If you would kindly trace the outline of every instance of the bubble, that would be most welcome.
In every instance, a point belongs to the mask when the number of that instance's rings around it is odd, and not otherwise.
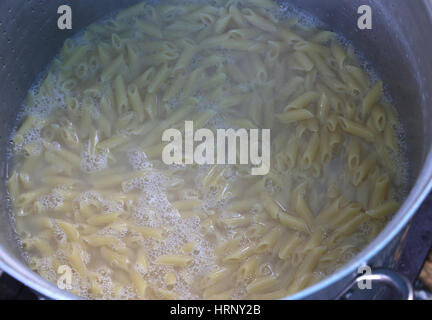
[[[137,149],[133,149],[129,151],[128,151],[127,155],[129,163],[135,171],[140,171],[151,168],[152,164],[149,160],[147,156],[144,152]]]
[[[98,151],[94,154],[91,154],[87,143],[83,148],[81,152],[81,163],[80,167],[83,172],[88,173],[93,173],[101,171],[108,167],[108,151],[104,150]]]
[[[60,194],[58,189],[54,189],[53,191],[46,195],[41,196],[39,200],[45,209],[54,209],[63,205],[64,201],[64,197]]]

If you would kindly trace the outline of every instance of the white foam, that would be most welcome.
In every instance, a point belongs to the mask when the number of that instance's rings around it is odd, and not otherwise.
[[[58,190],[54,189],[53,191],[46,195],[41,196],[39,199],[40,203],[42,204],[45,209],[54,209],[63,205],[64,201],[64,198]]]
[[[144,152],[137,149],[133,149],[127,152],[127,154],[129,163],[135,171],[141,171],[147,169],[152,168],[152,164],[149,160],[147,156]]]
[[[108,167],[108,156],[109,154],[107,150],[97,151],[94,155],[89,152],[88,142],[83,148],[81,152],[81,163],[80,167],[83,172],[88,173],[92,173],[101,171]]]

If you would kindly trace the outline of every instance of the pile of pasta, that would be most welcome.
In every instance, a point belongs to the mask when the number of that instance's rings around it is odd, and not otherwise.
[[[67,265],[73,271],[70,291],[87,298],[106,299],[267,299],[280,298],[302,290],[334,272],[371,242],[399,207],[397,189],[402,187],[403,173],[397,161],[401,156],[397,134],[399,123],[391,105],[383,99],[383,82],[373,82],[357,59],[353,49],[342,45],[335,34],[304,23],[300,17],[288,14],[271,0],[240,0],[236,1],[163,2],[155,7],[142,2],[120,12],[113,17],[91,25],[75,38],[66,41],[58,57],[54,59],[42,81],[30,90],[22,123],[13,137],[14,157],[8,184],[15,226],[30,267],[50,281],[57,283],[59,266]],[[165,165],[161,160],[163,130],[170,128],[184,129],[184,120],[193,120],[195,128],[271,129],[271,171],[265,176],[250,176],[250,165]]]

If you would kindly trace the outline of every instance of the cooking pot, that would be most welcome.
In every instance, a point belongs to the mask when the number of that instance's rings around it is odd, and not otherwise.
[[[391,270],[398,261],[399,253],[404,244],[403,234],[410,220],[432,187],[432,104],[432,42],[430,38],[432,31],[432,1],[428,0],[380,0],[289,0],[279,1],[281,5],[289,3],[321,20],[330,29],[344,36],[362,53],[385,83],[405,129],[405,137],[409,167],[409,194],[400,209],[377,238],[356,257],[337,272],[318,283],[288,298],[302,298],[327,299],[339,297],[355,282],[366,278],[358,278],[358,266],[369,265],[375,271],[369,278],[378,279],[391,284],[401,290],[406,298],[412,293],[405,279]],[[1,0],[0,5],[0,205],[0,268],[46,297],[57,299],[68,299],[77,297],[56,287],[29,269],[21,256],[10,221],[5,183],[8,172],[8,154],[10,136],[22,103],[30,86],[59,50],[64,40],[100,18],[114,11],[135,4],[137,0],[71,0],[66,2],[72,8],[72,30],[59,30],[57,24],[59,6],[65,4],[65,0]],[[359,30],[357,23],[359,17],[358,8],[362,5],[368,5],[372,10],[372,29]]]

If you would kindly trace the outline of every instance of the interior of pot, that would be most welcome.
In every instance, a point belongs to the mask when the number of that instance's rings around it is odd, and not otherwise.
[[[425,168],[424,164],[432,141],[432,127],[428,125],[428,119],[432,119],[431,110],[428,104],[432,99],[432,43],[427,41],[431,27],[431,20],[426,2],[397,0],[387,1],[361,0],[289,0],[289,2],[322,20],[330,29],[343,35],[357,48],[372,65],[385,84],[401,117],[405,130],[409,168],[410,188],[416,183],[417,190],[411,196],[410,206],[418,199],[418,195],[426,186],[430,177],[428,169],[419,181],[420,172]],[[133,0],[74,0],[69,2],[73,13],[73,29],[69,31],[57,29],[57,8],[64,3],[58,0],[53,0],[45,2],[33,0],[2,0],[0,5],[0,111],[2,122],[0,126],[0,179],[4,182],[0,184],[0,216],[3,221],[0,225],[0,259],[4,268],[22,281],[37,288],[54,297],[60,297],[54,286],[49,285],[25,268],[9,223],[6,195],[5,181],[7,177],[7,150],[17,114],[29,88],[39,73],[43,70],[60,48],[64,40],[96,20],[117,9],[129,6],[139,1]],[[359,30],[357,26],[357,8],[365,4],[371,5],[373,12],[373,30]],[[394,218],[395,223],[402,220],[406,214],[402,209]]]

